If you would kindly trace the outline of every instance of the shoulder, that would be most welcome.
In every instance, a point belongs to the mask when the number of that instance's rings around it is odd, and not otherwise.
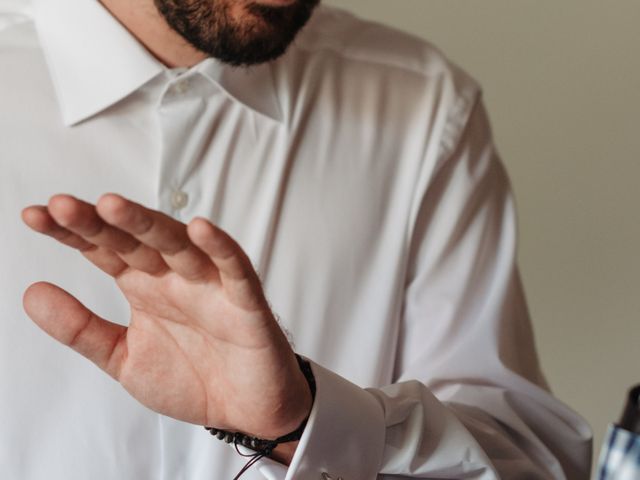
[[[452,62],[436,47],[429,42],[419,37],[379,23],[362,19],[346,11],[332,7],[320,6],[309,24],[295,42],[294,49],[318,56],[328,56],[339,60],[344,64],[367,64],[385,75],[395,74],[420,79],[431,84],[435,79],[444,80],[457,90],[472,89],[479,90],[477,82],[463,70]]]
[[[32,56],[41,56],[41,47],[35,26],[33,18],[26,14],[14,11],[10,12],[4,11],[0,8],[0,64],[8,68],[15,68],[17,63],[21,64],[28,63],[28,59]]]
[[[18,1],[8,0],[0,0],[0,47],[3,51],[11,47],[18,47],[22,46],[37,47],[38,43],[33,22],[33,8],[29,1],[22,0]]]
[[[19,125],[34,125],[39,117],[37,114],[47,110],[57,111],[52,82],[33,19],[26,16],[5,13],[0,8],[0,62],[2,74],[0,76],[0,102],[4,115],[0,115],[0,130],[6,133],[11,131]]]
[[[474,106],[481,98],[481,89],[478,83],[461,68],[451,61],[436,47],[426,40],[385,25],[362,19],[343,10],[321,6],[316,12],[295,43],[276,68],[276,83],[281,86],[280,90],[291,103],[291,109],[303,114],[310,108],[354,135],[353,129],[369,129],[367,139],[377,135],[396,147],[400,144],[414,145],[422,139],[424,146],[413,150],[434,152],[432,145],[440,145],[436,150],[438,159],[446,158],[455,146]]]
[[[14,77],[24,82],[26,74],[37,73],[39,77],[48,76],[45,67],[44,56],[33,18],[19,13],[11,12],[3,12],[0,8],[0,63],[3,67],[3,73],[0,77],[0,81],[4,84]]]

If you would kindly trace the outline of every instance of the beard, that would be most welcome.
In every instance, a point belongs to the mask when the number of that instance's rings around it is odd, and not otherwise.
[[[156,7],[172,29],[176,31],[195,48],[225,63],[237,66],[249,66],[274,60],[283,54],[299,32],[309,19],[320,0],[298,0],[288,6],[272,6],[238,0],[154,0]]]

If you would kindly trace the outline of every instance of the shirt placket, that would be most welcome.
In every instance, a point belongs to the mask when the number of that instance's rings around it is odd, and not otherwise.
[[[162,95],[157,108],[157,115],[160,134],[160,166],[157,189],[157,206],[159,210],[184,222],[193,211],[193,198],[198,194],[187,186],[189,175],[200,153],[197,143],[197,126],[206,106],[202,90],[201,78],[200,74],[188,72],[177,76],[169,82]]]

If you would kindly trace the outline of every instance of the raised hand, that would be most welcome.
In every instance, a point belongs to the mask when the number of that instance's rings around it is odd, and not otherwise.
[[[297,428],[311,408],[311,394],[290,347],[268,306],[259,279],[246,255],[230,236],[204,219],[198,218],[185,225],[159,212],[151,210],[114,194],[106,194],[95,206],[67,195],[53,196],[47,206],[32,206],[23,210],[23,220],[29,227],[79,251],[91,262],[114,278],[131,307],[130,324],[124,327],[100,318],[59,287],[46,283],[33,284],[25,293],[24,303],[28,316],[51,336],[82,354],[122,384],[133,397],[154,411],[188,422],[242,432],[264,438],[276,438]]]

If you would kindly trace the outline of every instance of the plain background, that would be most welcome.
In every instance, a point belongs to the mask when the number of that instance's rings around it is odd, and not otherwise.
[[[619,417],[629,385],[640,382],[640,212],[640,10],[639,0],[328,0],[324,3],[344,7],[366,17],[409,31],[434,43],[482,84],[498,147],[511,177],[518,203],[520,234],[519,258],[542,363],[554,393],[589,420],[596,434],[594,447],[597,454],[606,425]]]

